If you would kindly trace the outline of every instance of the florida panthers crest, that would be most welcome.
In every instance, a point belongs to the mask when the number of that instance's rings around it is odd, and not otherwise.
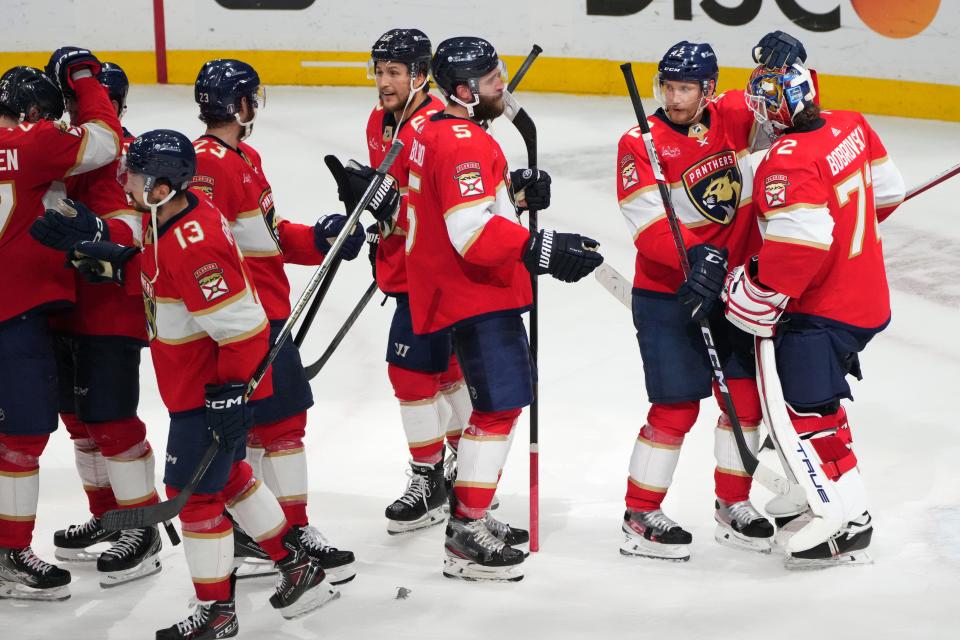
[[[705,218],[719,224],[728,225],[733,221],[740,202],[743,181],[735,152],[727,150],[702,159],[683,172],[682,182],[690,200]]]

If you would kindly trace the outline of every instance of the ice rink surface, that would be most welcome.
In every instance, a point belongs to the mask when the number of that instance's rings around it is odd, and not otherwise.
[[[907,202],[882,226],[893,305],[893,322],[862,354],[865,381],[853,385],[856,402],[847,408],[875,522],[872,566],[803,573],[786,572],[778,556],[755,555],[719,546],[713,539],[713,428],[718,410],[705,400],[697,427],[688,435],[664,510],[694,534],[690,562],[681,564],[622,557],[618,552],[627,467],[632,447],[647,410],[640,358],[629,313],[590,278],[572,286],[541,277],[540,373],[541,550],[525,563],[526,578],[517,584],[479,584],[448,580],[441,575],[443,526],[399,538],[386,535],[383,509],[404,490],[408,454],[383,359],[392,304],[376,297],[313,385],[316,400],[307,429],[311,520],[337,545],[357,553],[358,578],[342,588],[342,597],[308,618],[286,623],[268,604],[272,580],[245,581],[236,590],[242,638],[733,638],[957,638],[960,585],[960,430],[956,412],[960,362],[960,226],[956,222],[960,178]],[[539,128],[541,166],[553,175],[553,206],[541,215],[541,226],[587,234],[599,240],[608,263],[632,276],[634,250],[615,199],[615,156],[618,137],[636,121],[627,98],[519,94]],[[321,161],[325,153],[367,161],[364,127],[376,97],[375,89],[272,87],[249,142],[261,152],[280,216],[305,223],[339,209],[334,184]],[[100,589],[93,565],[73,565],[72,599],[59,603],[0,602],[0,625],[9,640],[67,638],[71,640],[152,638],[155,630],[186,618],[192,589],[183,553],[164,541],[162,573],[112,590]],[[884,117],[870,117],[910,187],[958,162],[960,124]],[[58,430],[41,459],[41,493],[34,547],[45,560],[53,560],[52,531],[89,518],[66,431]],[[175,128],[194,138],[203,133],[190,86],[133,86],[124,124],[135,133],[154,128]],[[317,358],[371,279],[364,255],[343,267],[302,351],[305,362]],[[527,527],[527,420],[524,414],[501,482],[499,519]],[[160,464],[168,430],[147,351],[143,354],[141,411]],[[508,121],[492,127],[514,168],[525,164],[524,146]],[[309,266],[288,268],[295,298],[313,271]],[[768,494],[757,488],[752,497],[762,507]],[[407,599],[396,599],[399,586],[411,590]]]

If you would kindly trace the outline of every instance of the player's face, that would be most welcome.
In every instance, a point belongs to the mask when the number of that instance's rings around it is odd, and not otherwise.
[[[389,111],[396,112],[402,110],[409,99],[411,79],[408,66],[404,63],[388,61],[377,61],[375,65],[375,71],[374,75],[380,100],[384,108]]]
[[[479,120],[492,120],[501,115],[504,109],[503,95],[506,88],[505,81],[505,72],[502,67],[498,67],[479,79],[478,85],[479,91],[479,103],[474,109],[474,117]]]
[[[698,120],[702,108],[701,101],[704,96],[699,82],[689,81],[666,80],[661,83],[661,90],[663,97],[663,108],[670,121],[679,125],[692,124]]]
[[[151,211],[144,201],[143,194],[145,179],[143,175],[128,171],[124,171],[118,174],[118,180],[126,193],[128,200],[136,211],[143,213],[148,213]]]

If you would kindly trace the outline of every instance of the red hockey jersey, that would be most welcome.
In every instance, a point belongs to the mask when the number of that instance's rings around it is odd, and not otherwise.
[[[155,258],[152,231],[147,224],[140,276],[147,319],[151,353],[162,400],[170,413],[200,408],[204,405],[205,385],[248,381],[269,349],[269,325],[249,273],[226,220],[206,198],[188,191],[188,207],[158,227],[158,244]],[[267,397],[273,391],[269,372],[254,394],[253,399]]]
[[[424,120],[444,109],[443,102],[428,93],[427,99],[402,123],[399,134],[396,130],[396,121],[393,113],[385,110],[378,104],[370,114],[366,131],[370,165],[375,168],[381,163],[394,139],[398,137],[404,144],[404,151],[395,161],[389,172],[397,181],[401,196],[401,203],[397,213],[393,232],[387,237],[380,240],[377,253],[376,268],[377,283],[380,290],[386,293],[407,293],[407,284],[405,264],[405,239],[408,226],[406,210],[407,206],[409,150],[414,131]]]
[[[0,322],[35,309],[65,306],[75,300],[73,272],[64,267],[64,252],[48,248],[35,241],[29,234],[30,225],[44,212],[43,197],[54,181],[102,167],[116,159],[119,151],[120,123],[105,91],[95,77],[75,80],[80,126],[68,126],[60,122],[23,123],[16,127],[0,129],[0,262],[3,266],[0,270]]]
[[[769,139],[757,126],[752,112],[746,107],[743,91],[728,91],[707,103],[700,123],[690,126],[672,125],[661,109],[648,119],[654,143],[671,196],[671,201],[681,226],[685,247],[708,243],[729,249],[729,264],[740,264],[759,249],[760,237],[752,202],[753,174],[749,153],[769,145]],[[625,133],[619,141],[617,160],[617,193],[620,207],[637,249],[634,288],[673,294],[683,281],[679,260],[653,171],[638,126]]]
[[[75,272],[76,302],[74,310],[65,316],[52,319],[51,325],[57,330],[80,335],[104,335],[130,337],[146,344],[146,330],[140,283],[131,279],[124,288],[86,282],[79,274]],[[142,246],[142,215],[128,205],[127,198],[116,178],[118,160],[99,169],[68,178],[66,182],[67,196],[84,204],[107,222],[110,241],[129,246]],[[124,128],[122,145],[124,152],[134,138]]]
[[[196,175],[191,186],[205,194],[227,218],[253,277],[269,320],[285,320],[290,314],[290,285],[283,268],[285,262],[307,265],[319,265],[324,255],[315,247],[313,226],[292,223],[283,219],[275,213],[271,187],[262,169],[260,156],[253,148],[241,141],[235,150],[214,136],[203,135],[194,142],[197,155]]]
[[[766,286],[791,297],[786,311],[817,316],[868,329],[878,328],[890,318],[889,297],[877,220],[886,217],[904,200],[904,180],[880,140],[861,114],[847,111],[823,111],[824,124],[815,130],[786,134],[772,146],[757,170],[754,191],[765,239],[760,253],[758,279]]]
[[[408,232],[406,237],[407,267],[410,305],[414,332],[421,334],[434,332],[473,317],[504,310],[525,310],[532,302],[530,275],[520,260],[530,232],[518,222],[516,209],[511,197],[507,162],[497,141],[474,121],[440,113],[419,124],[409,148]]]

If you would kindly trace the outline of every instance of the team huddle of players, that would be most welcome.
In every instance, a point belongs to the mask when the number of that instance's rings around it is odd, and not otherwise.
[[[105,511],[156,504],[153,453],[137,411],[140,349],[149,345],[163,402],[171,414],[163,480],[168,498],[179,494],[213,441],[218,454],[180,513],[184,549],[199,605],[190,617],[156,633],[158,638],[222,638],[238,633],[234,594],[238,576],[277,575],[271,603],[286,619],[304,615],[339,596],[336,586],[354,578],[354,554],[332,546],[307,518],[307,461],[303,440],[312,395],[296,346],[285,340],[253,394],[247,385],[292,312],[284,263],[319,265],[340,238],[339,257],[352,261],[364,247],[364,231],[341,214],[324,215],[313,225],[294,224],[278,215],[259,155],[247,142],[265,95],[256,70],[240,60],[218,59],[202,65],[194,93],[205,132],[194,141],[171,129],[132,135],[121,126],[128,85],[123,70],[80,47],[54,51],[45,70],[17,66],[0,77],[0,255],[8,268],[0,274],[0,368],[0,597],[58,600],[69,596],[70,573],[37,557],[30,547],[39,493],[39,458],[60,417],[70,434],[92,518],[55,533],[58,560],[94,560],[105,588],[159,572],[159,527],[107,531],[100,522]],[[781,380],[795,430],[809,441],[844,502],[844,525],[813,545],[788,551],[788,567],[863,561],[872,531],[843,407],[847,373],[860,374],[856,355],[890,319],[878,225],[903,199],[903,181],[873,130],[858,113],[821,110],[802,44],[780,31],[760,40],[748,89],[715,95],[719,67],[710,45],[680,42],[662,58],[654,88],[663,107],[648,119],[659,161],[650,161],[637,127],[623,135],[618,151],[616,188],[637,251],[632,307],[651,407],[631,457],[621,553],[686,561],[692,536],[661,511],[683,440],[715,385],[697,321],[709,317],[746,442],[757,453],[761,412],[753,360],[753,335],[775,336]],[[546,229],[532,235],[519,221],[522,211],[549,207],[551,178],[545,171],[511,169],[486,124],[503,113],[506,70],[491,43],[476,37],[449,38],[436,47],[417,29],[393,29],[375,41],[369,68],[380,94],[365,131],[370,165],[331,163],[346,210],[355,209],[395,141],[404,143],[382,187],[366,206],[375,220],[366,233],[376,285],[396,302],[385,359],[412,457],[408,487],[385,511],[391,535],[445,523],[444,575],[473,580],[520,581],[528,532],[496,520],[490,512],[518,416],[533,401],[532,367],[522,315],[532,306],[531,277],[547,274],[574,283],[603,263],[595,240]],[[749,502],[750,480],[735,446],[731,421],[722,408],[716,431],[717,541],[769,553],[775,526]],[[692,269],[685,277],[655,177],[663,171]],[[767,508],[784,536],[812,520],[809,510]],[[770,147],[755,174],[749,153]],[[445,100],[430,94],[431,79]]]

